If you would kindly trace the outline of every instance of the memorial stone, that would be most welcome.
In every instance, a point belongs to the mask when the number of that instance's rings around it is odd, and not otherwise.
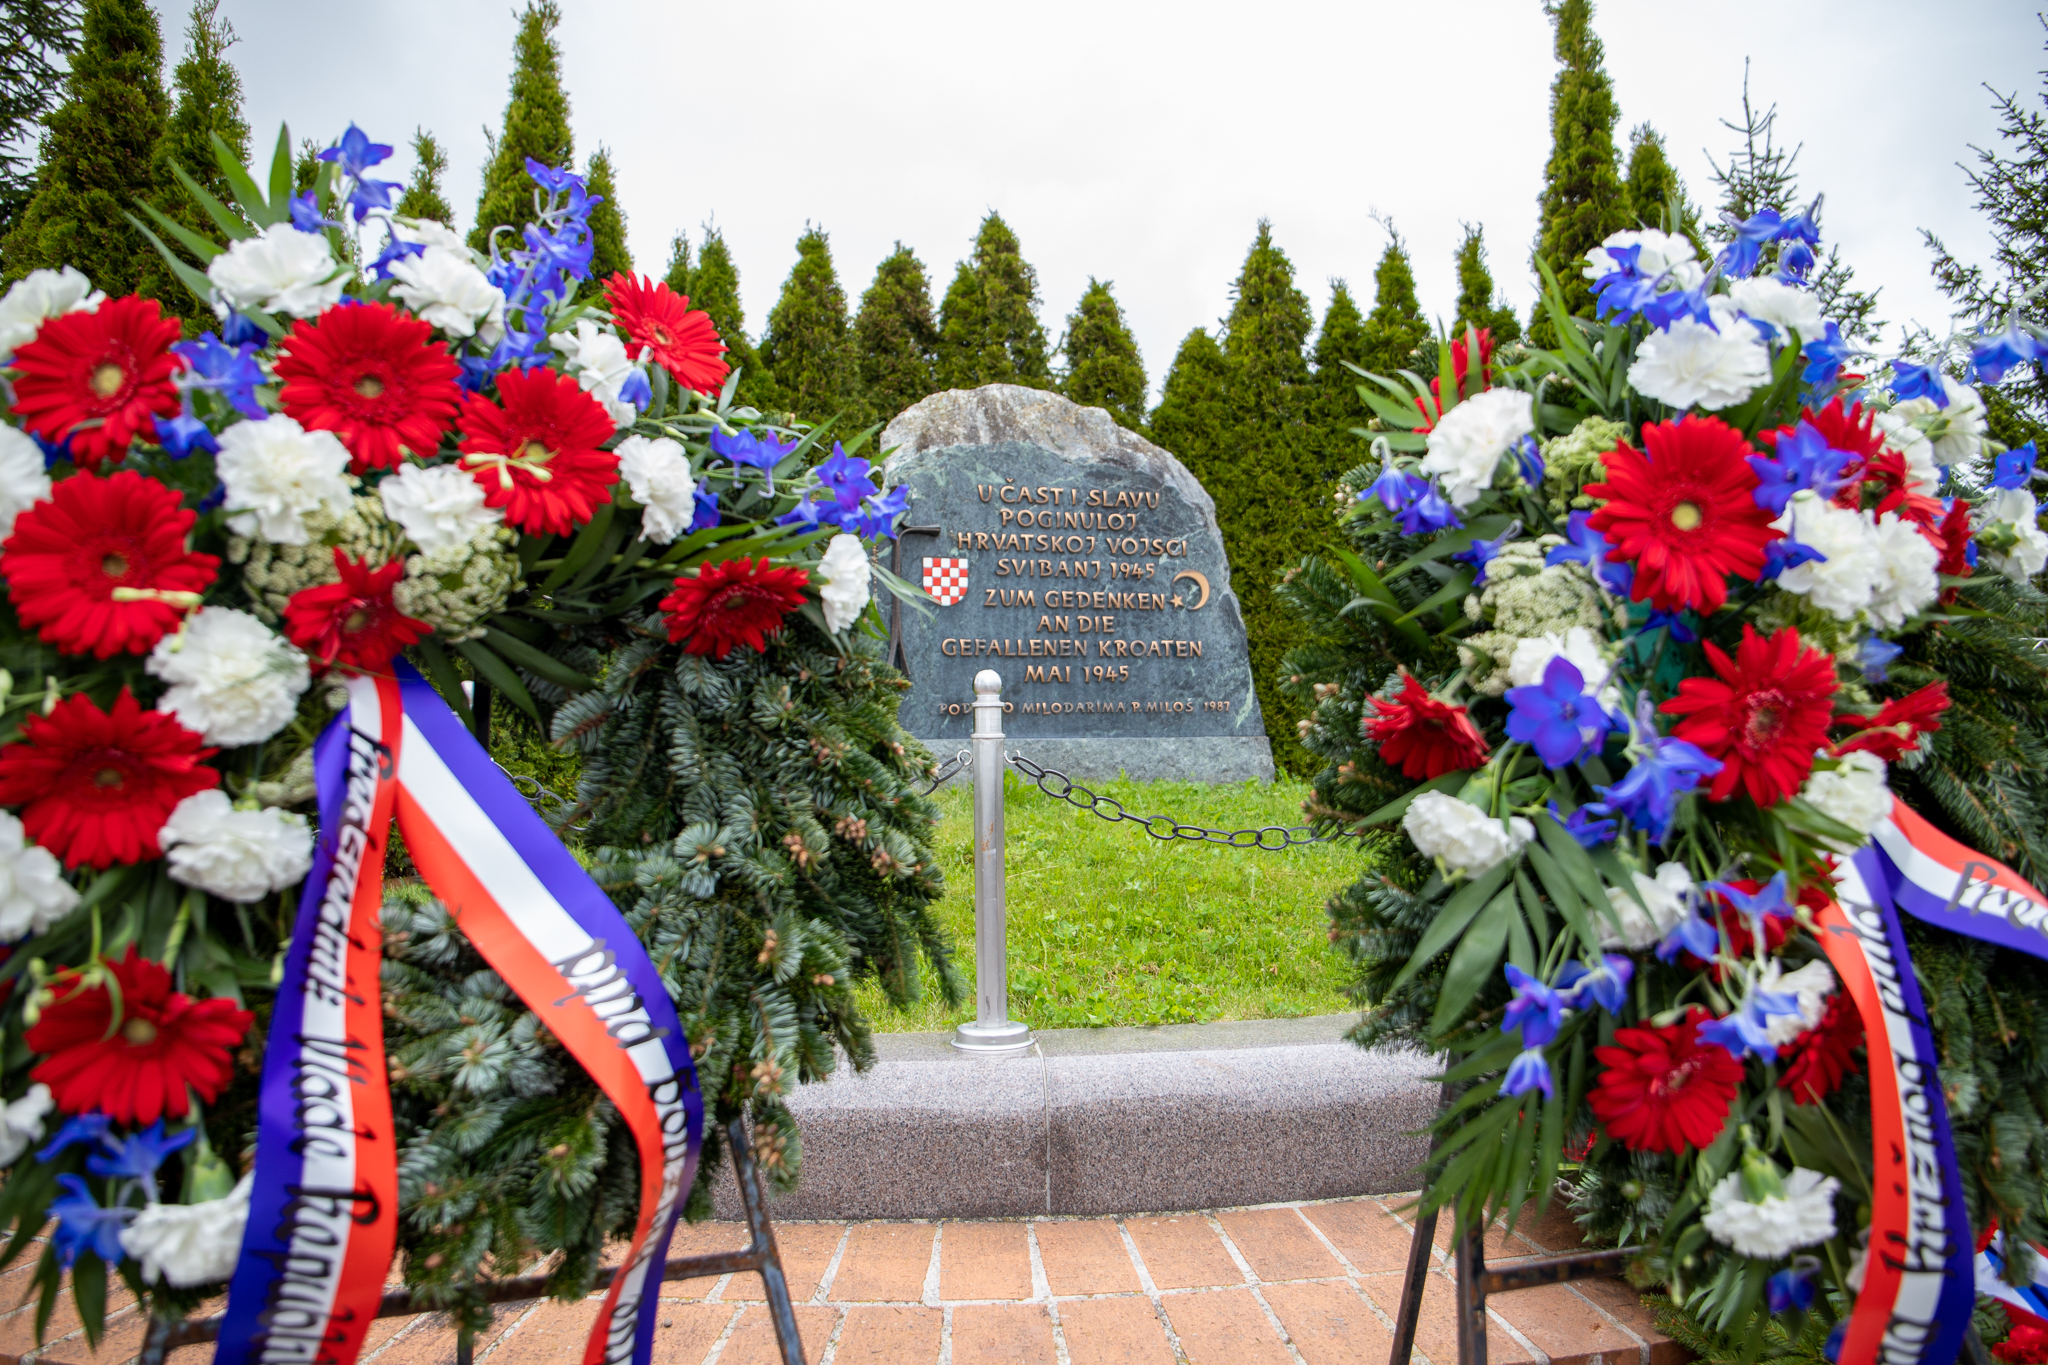
[[[972,725],[973,677],[990,667],[1002,676],[1008,750],[1078,778],[1134,777],[1213,781],[1272,780],[1273,765],[1249,666],[1245,629],[1210,495],[1174,456],[1115,423],[1106,413],[1048,392],[1006,384],[934,394],[898,416],[881,435],[889,484],[907,486],[912,496],[897,544],[898,574],[932,594],[930,604],[894,603],[889,613],[911,687],[901,709],[902,724],[945,758],[965,747]]]

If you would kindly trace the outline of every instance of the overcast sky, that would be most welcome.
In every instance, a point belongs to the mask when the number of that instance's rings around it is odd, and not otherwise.
[[[1320,319],[1333,278],[1347,278],[1367,308],[1388,219],[1411,246],[1424,311],[1449,323],[1460,222],[1483,223],[1498,284],[1525,314],[1554,60],[1540,0],[1455,0],[1452,4],[1083,0],[688,4],[665,0],[561,0],[565,77],[579,159],[600,143],[613,150],[635,264],[658,276],[676,231],[716,221],[735,252],[751,331],[759,333],[808,221],[826,229],[852,303],[898,239],[914,248],[933,276],[936,302],[986,211],[1001,211],[1039,272],[1043,319],[1054,341],[1090,276],[1111,280],[1135,331],[1155,394],[1182,336],[1218,323],[1258,219],[1268,217]],[[1749,58],[1751,98],[1778,107],[1782,140],[1799,144],[1802,191],[1827,193],[1822,225],[1866,287],[1882,285],[1880,317],[1946,327],[1918,230],[1932,229],[1968,260],[1989,249],[1958,163],[1996,136],[1987,83],[2038,100],[2044,36],[2030,5],[2013,0],[1783,0],[1748,15],[1653,0],[1602,0],[1595,16],[1626,129],[1646,119],[1661,131],[1695,199],[1713,200],[1708,154],[1724,160]],[[400,148],[416,125],[436,133],[451,157],[447,194],[467,228],[477,198],[486,127],[501,123],[517,14],[508,0],[225,0],[257,145],[268,149],[279,125],[328,141],[351,121]],[[171,53],[184,43],[184,0],[156,0]]]

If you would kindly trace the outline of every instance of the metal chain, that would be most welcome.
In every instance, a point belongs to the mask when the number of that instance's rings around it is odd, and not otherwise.
[[[1344,830],[1319,835],[1311,833],[1312,826],[1279,827],[1274,826],[1228,831],[1184,824],[1165,815],[1145,816],[1129,812],[1114,798],[1101,796],[1069,779],[1064,773],[1042,767],[1021,756],[1005,752],[1006,761],[1045,794],[1091,812],[1110,822],[1124,821],[1141,825],[1151,837],[1163,841],[1178,840],[1209,843],[1236,848],[1256,848],[1271,851],[1343,837]]]
[[[929,795],[948,779],[967,768],[971,762],[971,754],[969,750],[962,749],[956,755],[934,771],[924,794]]]

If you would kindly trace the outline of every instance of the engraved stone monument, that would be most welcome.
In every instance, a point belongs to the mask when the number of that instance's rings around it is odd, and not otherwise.
[[[898,573],[932,595],[929,604],[894,603],[890,615],[911,684],[901,722],[943,758],[964,747],[971,730],[974,674],[991,667],[1003,677],[1004,729],[1010,751],[1073,776],[1215,781],[1272,780],[1273,765],[1248,662],[1245,629],[1209,494],[1175,457],[1115,423],[1106,413],[1045,392],[1006,384],[934,394],[897,417],[881,435],[889,482],[912,492],[898,541]]]

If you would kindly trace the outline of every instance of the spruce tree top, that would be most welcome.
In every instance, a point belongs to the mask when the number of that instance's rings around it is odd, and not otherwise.
[[[163,176],[160,147],[167,125],[168,102],[161,79],[162,47],[157,17],[145,0],[88,0],[82,20],[82,41],[66,82],[67,99],[47,120],[36,194],[10,234],[6,249],[6,277],[17,279],[34,269],[76,265],[110,296],[136,291],[152,297],[165,293],[171,274],[128,219],[140,200],[169,205],[174,197]]]
[[[1430,327],[1420,311],[1411,262],[1402,239],[1390,230],[1390,240],[1375,270],[1375,304],[1365,323],[1364,358],[1360,365],[1374,373],[1390,376],[1402,368],[1433,370],[1435,364],[1418,360],[1418,353],[1430,338]]]
[[[828,236],[820,229],[810,226],[797,242],[798,258],[768,319],[760,347],[761,358],[775,379],[775,402],[791,411],[826,419],[842,411],[853,398],[853,363],[845,296],[831,258]]]
[[[677,232],[672,239],[671,253],[663,278],[665,284],[676,294],[686,297],[693,295],[690,241],[686,232]]]
[[[981,225],[970,260],[961,262],[941,306],[938,375],[941,388],[970,388],[997,381],[1041,388],[1051,387],[1047,337],[1036,313],[1039,300],[1036,272],[1023,258],[1017,237],[997,213],[991,212]]]
[[[880,263],[853,322],[853,344],[857,357],[862,406],[858,426],[887,421],[937,390],[935,363],[939,338],[927,272],[915,253],[898,241],[893,252]]]
[[[1223,349],[1232,370],[1237,399],[1251,411],[1282,419],[1293,415],[1292,389],[1309,379],[1304,349],[1314,322],[1307,296],[1294,285],[1292,266],[1284,252],[1273,243],[1270,222],[1260,220],[1254,242],[1232,289],[1233,305],[1227,320]]]
[[[593,253],[588,276],[577,295],[585,300],[602,295],[603,282],[618,273],[632,273],[633,263],[626,241],[625,215],[618,201],[612,161],[608,150],[601,147],[589,157],[586,178],[588,192],[599,201],[589,215]]]
[[[569,123],[569,102],[560,79],[561,52],[555,34],[561,15],[555,0],[528,0],[514,45],[514,70],[502,128],[493,141],[470,242],[474,249],[488,251],[492,228],[503,225],[517,229],[534,219],[534,188],[524,165],[529,157],[552,167],[565,167],[573,163],[573,138]]]
[[[79,20],[77,0],[11,0],[0,14],[0,237],[4,237],[34,194],[36,154],[34,131],[61,98],[65,84],[65,58],[78,50]]]
[[[1164,380],[1161,402],[1151,413],[1152,440],[1193,468],[1199,461],[1190,457],[1207,448],[1231,423],[1229,384],[1230,371],[1221,346],[1208,331],[1197,327],[1184,338]]]
[[[1521,324],[1515,313],[1495,298],[1493,281],[1486,262],[1482,227],[1468,225],[1456,259],[1459,290],[1454,334],[1461,335],[1469,328],[1490,330],[1496,346],[1520,340]]]
[[[1625,192],[1626,208],[1633,224],[1674,232],[1689,237],[1699,249],[1699,210],[1688,198],[1682,179],[1668,161],[1663,139],[1650,124],[1644,123],[1633,128]]]
[[[1343,412],[1348,413],[1358,405],[1354,391],[1359,378],[1345,363],[1362,365],[1366,350],[1365,322],[1346,281],[1337,279],[1332,281],[1331,297],[1324,314],[1313,351],[1314,378],[1318,394],[1316,405],[1319,410],[1329,409],[1328,399],[1334,397]],[[1330,411],[1319,411],[1319,418],[1334,416]]]
[[[455,213],[445,197],[442,180],[447,168],[447,159],[434,136],[423,129],[416,129],[412,145],[415,158],[414,170],[395,212],[403,216],[430,219],[451,225]]]
[[[1069,319],[1060,346],[1067,360],[1062,390],[1073,402],[1105,409],[1121,426],[1143,432],[1148,381],[1137,344],[1112,293],[1112,284],[1092,278]]]
[[[176,103],[160,148],[160,177],[167,183],[174,181],[170,167],[180,168],[225,204],[235,201],[214,152],[213,137],[222,138],[244,164],[248,159],[249,130],[241,112],[242,90],[238,73],[226,58],[226,49],[237,39],[230,24],[218,15],[220,0],[196,0],[191,13],[185,54],[175,70]],[[225,245],[225,237],[199,204],[187,194],[178,194],[157,205],[185,227],[203,237]],[[165,307],[184,315],[190,328],[214,323],[211,308],[181,283],[167,279],[162,299]]]
[[[1575,262],[1613,232],[1630,226],[1612,133],[1618,117],[1611,81],[1604,69],[1604,48],[1592,28],[1593,0],[1562,0],[1548,9],[1555,28],[1555,55],[1561,66],[1551,92],[1552,146],[1539,203],[1540,226],[1534,254],[1556,272],[1573,313],[1590,316],[1594,310],[1590,287]],[[1537,331],[1542,334],[1545,326],[1539,317]]]

